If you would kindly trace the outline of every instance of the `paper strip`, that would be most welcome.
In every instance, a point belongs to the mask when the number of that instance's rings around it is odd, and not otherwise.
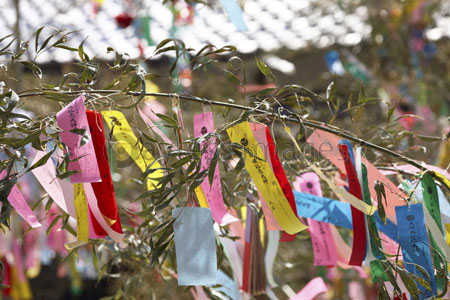
[[[114,231],[107,222],[99,209],[97,199],[93,190],[91,184],[87,183],[85,184],[84,185],[84,189],[86,196],[88,205],[90,210],[95,218],[98,222],[99,224],[113,240],[117,242],[121,242],[123,240],[124,234]]]
[[[353,229],[353,236],[352,253],[350,258],[349,265],[354,265],[361,266],[365,256],[367,243],[365,220],[364,214],[360,211],[351,206]],[[354,165],[351,158],[353,157],[352,151],[350,147],[346,144],[339,142],[339,148],[341,155],[344,160],[347,176],[349,184],[349,190],[352,195],[359,199],[362,199],[361,186],[357,178],[357,177]]]
[[[41,166],[36,168],[31,171],[36,178],[55,203],[66,213],[70,215],[71,217],[76,218],[76,214],[74,205],[74,201],[73,189],[72,184],[65,180],[62,180],[56,177],[56,167],[51,158],[49,158],[45,164]],[[37,151],[34,159],[32,165],[34,164],[46,154],[45,152],[41,151]]]
[[[178,276],[178,284],[182,286],[189,285],[213,285],[217,284],[217,262],[215,241],[211,211],[207,208],[189,207],[175,208],[172,212],[172,217],[175,218],[174,226],[174,235]]]
[[[250,127],[255,138],[258,143],[263,151],[264,157],[270,157],[270,156],[267,144],[266,126],[263,124],[254,122],[256,123],[249,123]],[[283,230],[278,223],[275,217],[269,207],[269,206],[259,191],[258,190],[258,195],[265,218],[266,222],[267,230],[272,231],[272,230],[277,231]],[[271,159],[267,159],[268,164],[273,171],[273,167]]]
[[[243,18],[243,14],[241,9],[237,1],[238,0],[221,0],[221,2],[229,18],[235,26],[238,31],[247,31],[248,29]]]
[[[83,242],[88,242],[89,231],[88,214],[88,208],[87,204],[86,195],[82,184],[74,184],[74,203],[76,212],[77,226],[77,235],[78,241]]]
[[[24,196],[16,185],[14,185],[11,190],[7,198],[9,203],[24,220],[33,228],[37,228],[42,226],[28,204]],[[3,170],[0,174],[0,179],[3,179],[7,174],[6,170]]]
[[[160,178],[164,176],[163,171],[159,162],[155,160],[151,153],[147,151],[136,137],[124,115],[118,111],[103,111],[101,113],[109,127],[109,128],[113,130],[113,135],[120,145],[130,156],[135,162],[142,172],[146,171],[148,166],[151,165],[150,169],[156,169],[147,176],[147,186],[148,190],[152,190],[156,188],[158,182],[157,178]]]
[[[322,277],[317,277],[308,282],[308,283],[298,294],[291,298],[289,299],[292,300],[311,300],[318,296],[318,295],[322,293],[327,293],[328,289],[323,280]]]
[[[331,233],[330,225],[326,223],[317,221],[310,219],[309,222],[309,232],[310,232],[314,255],[314,266],[335,266],[337,263],[337,259],[336,248]],[[307,172],[298,177],[300,191],[322,197],[322,192],[319,177],[314,172]]]
[[[101,182],[91,183],[93,189],[98,201],[99,208],[103,216],[112,221],[111,227],[117,232],[122,233],[122,229],[119,216],[111,173],[110,169],[102,120],[100,113],[93,111],[87,111],[87,116],[96,156],[98,160],[98,165],[101,178]],[[95,218],[91,218],[95,232],[99,235],[106,235],[106,232],[100,226]]]
[[[224,225],[238,220],[227,213],[227,210],[224,204],[220,174],[219,168],[219,164],[216,164],[214,172],[214,176],[211,187],[207,176],[203,181],[201,185],[203,191],[205,195],[215,221],[220,224]],[[214,132],[213,112],[208,112],[206,113],[198,114],[194,115],[194,137],[197,138],[209,133]],[[201,145],[202,150],[206,146],[205,152],[202,154],[200,172],[210,168],[211,162],[215,154],[217,146],[215,137],[211,137],[207,142],[202,142]]]
[[[260,192],[268,203],[271,210],[281,227],[290,234],[294,234],[307,228],[296,216],[292,210],[269,164],[265,159],[262,151],[252,133],[248,122],[244,122],[226,130],[232,142],[240,144],[248,150],[253,155],[249,155],[245,150],[243,153],[245,160],[245,166]]]
[[[77,171],[79,172],[69,177],[72,183],[97,182],[101,180],[96,157],[87,119],[84,103],[85,98],[84,96],[80,96],[70,103],[64,108],[56,114],[56,119],[59,127],[63,130],[60,134],[60,140],[68,147],[70,154],[70,159],[75,160],[68,163],[68,171]],[[80,145],[83,136],[69,131],[75,129],[86,129],[89,139],[86,144]]]
[[[279,242],[278,241],[280,237],[280,232],[278,231],[268,231],[268,238],[267,247],[265,255],[265,260],[266,272],[267,280],[269,284],[272,288],[277,286],[277,284],[274,279],[273,276],[273,267],[276,256],[278,250],[278,246]]]
[[[221,285],[219,287],[213,288],[212,289],[218,292],[220,292],[216,295],[221,298],[224,294],[233,300],[239,300],[242,298],[241,297],[237,283],[221,270],[218,270],[217,279],[217,285]]]
[[[363,157],[362,162],[367,166],[368,172],[368,181],[371,195],[376,195],[376,191],[374,189],[374,184],[376,180],[383,182],[385,186],[387,206],[385,211],[391,220],[395,220],[395,206],[404,205],[404,201],[401,198],[406,196],[400,191],[401,190],[388,179],[374,166]],[[334,164],[341,172],[345,172],[345,167],[344,162],[340,156],[338,146],[339,138],[331,133],[316,129],[308,138],[307,142]]]
[[[331,199],[300,192],[294,191],[298,212],[300,216],[335,225],[350,229],[352,229],[351,213],[350,204]]]
[[[399,241],[401,246],[406,270],[425,279],[421,272],[417,270],[415,264],[419,265],[425,269],[431,279],[430,283],[433,293],[433,295],[417,282],[416,281],[418,287],[424,295],[425,299],[437,294],[436,284],[435,280],[433,267],[426,226],[425,225],[424,211],[421,203],[417,204],[412,204],[409,206],[398,206],[395,208],[397,217],[397,221],[399,233]]]
[[[226,255],[229,261],[233,271],[235,279],[236,279],[238,286],[242,286],[243,268],[243,264],[242,259],[238,251],[239,241],[234,241],[228,238],[221,236],[220,226],[216,223],[214,226],[214,229],[217,234],[216,236],[222,244],[224,248],[225,255]],[[235,225],[240,223],[237,222],[232,224]]]

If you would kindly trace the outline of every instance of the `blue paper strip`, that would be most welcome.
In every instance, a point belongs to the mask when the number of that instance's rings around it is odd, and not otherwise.
[[[247,31],[248,29],[246,25],[244,20],[243,15],[241,8],[237,2],[236,0],[221,0],[221,2],[230,19],[235,26],[238,31]]]
[[[212,215],[209,208],[187,207],[175,208],[172,212],[172,217],[176,219],[174,223],[174,235],[178,276],[178,284],[183,286],[204,285],[215,285],[217,282],[217,261],[215,240],[213,226]]]
[[[416,265],[419,265],[426,270],[430,277],[430,285],[434,295],[437,295],[436,283],[435,280],[429,241],[425,224],[424,214],[422,204],[420,203],[407,206],[395,206],[399,236],[399,243],[402,249],[402,253],[406,270],[427,280],[418,269],[417,271]],[[424,299],[434,296],[416,281],[416,283],[419,289],[425,294]]]
[[[225,294],[229,299],[236,300],[241,300],[241,294],[240,294],[237,282],[231,278],[221,270],[218,270],[217,278],[218,280],[217,285],[221,285],[218,287],[214,287],[213,289],[221,294]]]
[[[352,225],[350,204],[336,200],[305,193],[294,191],[295,200],[299,216],[314,219],[314,220],[332,224],[346,228],[353,229]],[[398,235],[397,226],[390,220],[386,218],[386,226],[382,221],[377,211],[374,213],[378,230],[386,234],[390,238],[398,243]]]
[[[377,211],[376,211],[374,215],[376,223],[378,230],[382,232],[388,236],[389,238],[398,243],[398,233],[397,226],[390,219],[386,218],[386,224],[384,224],[379,215]]]
[[[310,218],[319,221],[332,224],[350,229],[352,229],[351,212],[350,205],[340,201],[305,193],[294,191],[295,198],[298,215],[306,218]]]

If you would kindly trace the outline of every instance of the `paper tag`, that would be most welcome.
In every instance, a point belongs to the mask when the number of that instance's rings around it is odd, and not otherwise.
[[[45,164],[32,170],[32,173],[52,199],[61,209],[72,217],[76,218],[76,214],[73,200],[74,198],[73,193],[73,189],[72,184],[65,180],[62,180],[56,177],[56,167],[51,158],[49,158]],[[45,152],[41,151],[36,151],[35,157],[32,163],[32,166],[34,164],[46,154]]]
[[[213,288],[212,289],[218,292],[217,296],[219,297],[223,297],[223,293],[224,294],[233,300],[239,300],[242,298],[241,297],[237,283],[221,270],[218,270],[217,279],[217,285],[221,285],[219,287]]]
[[[384,183],[385,187],[387,207],[386,208],[386,212],[391,220],[395,220],[395,206],[404,205],[404,201],[401,198],[406,196],[388,179],[374,166],[363,157],[362,162],[367,166],[368,172],[368,180],[370,192],[372,195],[376,195],[376,191],[374,189],[374,184],[376,180]],[[310,144],[325,157],[333,163],[341,172],[345,172],[345,165],[340,154],[337,146],[339,142],[339,137],[331,133],[316,129],[308,138],[307,141]]]
[[[235,26],[238,31],[248,31],[248,29],[243,18],[243,14],[241,9],[237,1],[238,0],[221,0],[221,2],[229,18]]]
[[[244,122],[226,130],[233,143],[237,143],[246,148],[252,155],[243,150],[246,168],[262,195],[267,202],[271,210],[281,227],[290,234],[294,234],[307,228],[296,216],[292,210],[273,172],[265,158],[262,151],[252,133],[248,122]]]
[[[416,269],[415,264],[419,265],[425,269],[431,279],[430,283],[433,293],[433,295],[417,282],[416,283],[418,288],[424,293],[424,297],[427,298],[437,294],[436,284],[435,279],[427,231],[425,223],[424,212],[422,204],[418,203],[419,204],[412,204],[409,206],[398,206],[395,208],[399,233],[399,242],[401,247],[406,270],[425,279],[421,272]]]
[[[69,177],[72,183],[97,182],[101,181],[100,173],[98,168],[97,161],[87,119],[84,103],[85,98],[84,96],[80,96],[70,103],[64,108],[56,114],[56,119],[59,127],[63,130],[60,134],[60,140],[68,147],[70,154],[70,159],[75,160],[68,163],[68,171],[77,171],[79,172]],[[84,129],[87,133],[90,139],[84,145],[80,145],[83,135],[69,132],[74,129]]]
[[[351,206],[353,229],[353,239],[352,254],[350,258],[349,265],[354,265],[361,266],[363,261],[365,257],[367,242],[366,228],[365,223],[365,218],[364,214],[360,211]],[[351,149],[348,145],[341,142],[339,144],[339,148],[341,155],[344,160],[347,176],[349,184],[349,190],[352,195],[359,199],[362,199],[361,186],[358,180],[355,169],[354,164],[352,161],[353,154]]]
[[[444,232],[441,218],[440,209],[439,197],[436,185],[432,176],[427,173],[423,175],[421,183],[423,190],[423,199],[428,210],[433,218],[440,228],[442,233]]]
[[[116,232],[114,229],[112,229],[101,212],[98,206],[98,201],[96,197],[91,184],[87,183],[83,185],[88,205],[89,208],[95,218],[104,231],[116,242],[120,242],[123,240],[124,234]]]
[[[277,252],[279,243],[280,233],[279,231],[268,231],[268,238],[267,247],[265,255],[265,260],[266,272],[267,280],[270,286],[272,287],[276,287],[277,285],[273,277],[273,267]]]
[[[266,125],[259,123],[249,123],[250,127],[255,138],[259,145],[263,151],[264,157],[270,157],[270,156],[267,144]],[[277,231],[283,230],[278,223],[276,219],[264,198],[258,190],[258,195],[265,218],[266,222],[267,230],[272,231],[272,230]],[[273,171],[273,167],[271,159],[267,159],[268,164]]]
[[[317,277],[308,282],[308,283],[298,294],[293,297],[290,298],[290,300],[311,300],[318,296],[318,295],[322,293],[327,293],[328,289],[325,283],[322,278],[323,277]]]
[[[7,198],[9,203],[24,220],[33,228],[37,228],[42,226],[28,204],[24,196],[16,185],[14,185],[11,190]],[[0,179],[3,179],[7,173],[5,169],[0,174]]]
[[[237,282],[238,286],[242,285],[243,270],[243,266],[242,257],[239,253],[238,249],[239,245],[239,241],[234,241],[228,238],[221,236],[221,231],[219,226],[217,223],[214,225],[214,229],[217,235],[217,237],[222,244],[224,249],[224,252],[229,261],[234,274],[234,276]],[[240,222],[236,222],[232,225],[240,224]]]
[[[99,208],[103,216],[111,221],[111,227],[117,232],[122,233],[122,229],[117,206],[114,188],[110,169],[102,120],[100,113],[93,111],[87,111],[87,117],[93,141],[93,144],[98,162],[98,166],[102,181],[95,183],[91,183],[93,189],[98,201]],[[95,232],[99,235],[106,235],[106,233],[97,222],[95,218],[91,218]]]
[[[129,155],[135,162],[142,172],[146,171],[148,166],[151,165],[151,169],[156,169],[147,176],[147,187],[149,191],[155,189],[158,183],[156,179],[164,176],[162,168],[159,162],[157,162],[150,152],[145,149],[133,132],[128,122],[122,112],[118,111],[102,111],[101,113],[109,127],[111,130],[113,127],[113,135],[120,145]]]
[[[346,228],[352,229],[351,212],[350,205],[340,201],[305,193],[294,191],[299,216],[323,222],[332,224]]]
[[[175,218],[174,226],[174,235],[178,276],[178,285],[182,286],[189,285],[213,285],[217,284],[217,264],[216,249],[211,211],[207,208],[189,207],[175,208],[172,212],[172,217]]]
[[[310,219],[309,222],[309,228],[314,255],[314,266],[335,266],[337,263],[337,259],[336,248],[331,233],[330,225],[326,223],[317,221]],[[309,172],[302,174],[299,178],[299,187],[301,191],[321,197],[322,193],[319,177],[314,172]]]
[[[213,180],[211,187],[207,176],[202,182],[201,186],[211,210],[213,218],[219,224],[224,225],[238,220],[227,213],[227,210],[224,204],[219,167],[218,162],[215,167]],[[197,138],[208,133],[214,132],[213,112],[208,112],[206,113],[198,114],[194,115],[194,137]],[[215,154],[217,146],[215,137],[211,137],[207,142],[202,142],[201,145],[202,150],[206,146],[205,152],[202,154],[200,172],[210,168],[211,161]]]
[[[77,235],[78,241],[88,242],[89,231],[88,214],[88,208],[85,191],[84,192],[83,184],[74,184],[74,203],[76,212],[77,226]]]
[[[273,171],[280,185],[285,196],[289,202],[291,208],[297,217],[298,217],[294,194],[290,184],[285,173],[280,160],[277,153],[275,145],[268,127],[265,125],[265,129],[266,135],[268,148]],[[284,233],[284,238],[290,241],[296,237],[294,236],[289,238],[287,233]]]

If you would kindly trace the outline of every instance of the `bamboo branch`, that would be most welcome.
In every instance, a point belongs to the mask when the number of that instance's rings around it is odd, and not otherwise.
[[[297,117],[285,116],[281,116],[275,113],[267,111],[262,109],[249,107],[232,103],[222,102],[194,96],[184,95],[180,95],[172,93],[145,93],[145,96],[150,96],[164,98],[171,98],[175,96],[180,99],[190,101],[206,104],[227,107],[247,111],[251,111],[264,114],[272,117],[279,118],[292,123],[302,124],[307,127],[315,129],[319,129],[342,137],[357,143],[362,146],[368,147],[388,155],[418,168],[421,170],[428,170],[419,162],[403,155],[383,147],[364,140],[354,136],[349,132],[340,128],[316,121],[305,119],[291,112],[289,112]],[[112,94],[118,94],[136,96],[141,96],[141,92],[137,92],[133,91],[123,92],[119,90],[82,90],[80,91],[56,91],[59,93],[66,95],[77,95],[83,93]],[[17,94],[20,97],[26,97],[45,96],[46,92],[25,92]]]

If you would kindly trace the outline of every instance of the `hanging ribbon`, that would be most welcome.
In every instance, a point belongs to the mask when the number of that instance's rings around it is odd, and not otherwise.
[[[142,172],[146,172],[148,167],[154,170],[147,177],[147,190],[154,190],[158,184],[158,178],[164,177],[163,171],[159,162],[155,160],[151,153],[142,145],[133,132],[128,122],[122,112],[116,111],[103,111],[101,113],[109,127],[113,131],[113,135],[120,145],[130,156],[135,162]]]
[[[92,136],[94,148],[102,182],[91,183],[93,189],[98,201],[99,208],[102,214],[109,222],[111,227],[117,232],[122,233],[122,229],[118,212],[115,194],[109,163],[101,114],[97,112],[87,110],[87,116],[89,125]],[[107,234],[101,227],[96,219],[92,217],[92,212],[90,212],[93,225],[95,232],[99,235],[105,235]]]
[[[353,227],[353,240],[352,253],[350,258],[349,265],[354,265],[361,266],[365,256],[367,239],[365,225],[365,219],[364,214],[360,211],[351,206],[352,217]],[[362,198],[361,189],[351,158],[350,150],[347,145],[343,143],[339,144],[339,148],[341,155],[344,160],[346,170],[349,183],[349,190],[351,194],[360,199]]]
[[[278,222],[284,230],[290,234],[294,234],[307,228],[297,217],[292,210],[268,162],[264,159],[264,155],[255,138],[252,133],[251,129],[248,122],[244,122],[226,130],[233,143],[239,144],[249,152],[243,151],[246,168],[256,185],[271,209]]]

